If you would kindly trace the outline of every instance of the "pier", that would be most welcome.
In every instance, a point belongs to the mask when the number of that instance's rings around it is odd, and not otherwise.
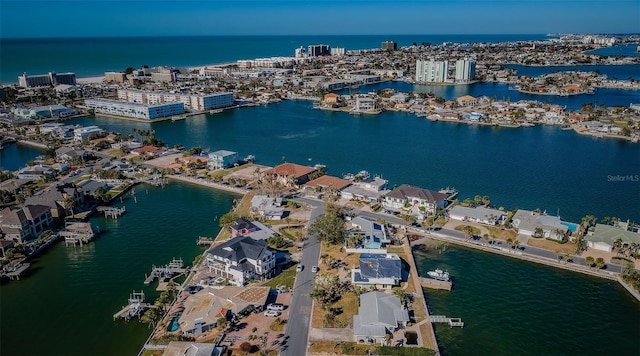
[[[431,289],[444,290],[451,291],[452,287],[452,282],[450,281],[446,281],[438,280],[431,278],[429,278],[419,277],[420,282],[421,286],[427,288]]]
[[[108,207],[97,207],[96,211],[103,212],[105,217],[107,218],[111,218],[116,219],[125,213],[126,209],[127,208],[123,206],[122,208]]]
[[[429,316],[431,323],[448,323],[451,328],[454,327],[459,327],[463,328],[464,326],[464,322],[460,319],[462,318],[450,318],[443,315],[433,315]]]
[[[112,316],[114,320],[121,318],[126,320],[130,320],[132,318],[136,316],[140,317],[140,314],[145,310],[154,306],[149,303],[144,303],[145,296],[143,291],[137,292],[134,290],[130,296],[128,300],[129,305],[122,307],[123,308]]]
[[[161,281],[171,277],[177,274],[184,273],[186,270],[182,259],[173,259],[171,262],[163,267],[152,266],[152,271],[150,275],[145,275],[145,279],[144,284],[149,284],[153,282],[157,277]]]
[[[2,274],[0,274],[0,276],[5,276],[12,280],[20,280],[20,278],[21,274],[25,272],[30,266],[30,264],[28,263],[18,263],[8,266],[6,266],[3,270]]]
[[[75,245],[79,243],[81,246],[89,242],[94,238],[96,234],[93,229],[90,223],[78,222],[71,222],[67,223],[64,230],[59,232],[58,235],[65,238],[65,245],[71,244]]]

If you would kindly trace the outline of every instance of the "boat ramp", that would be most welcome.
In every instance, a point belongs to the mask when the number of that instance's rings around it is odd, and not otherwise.
[[[149,303],[145,303],[144,300],[145,296],[143,291],[137,292],[134,290],[130,296],[128,300],[128,305],[123,307],[120,311],[113,315],[114,320],[121,318],[127,320],[127,321],[136,316],[140,317],[143,311],[154,306]]]
[[[186,270],[182,259],[174,259],[170,263],[162,267],[152,266],[152,271],[150,275],[145,275],[145,279],[144,284],[151,284],[157,277],[161,281],[172,277],[177,274],[184,273]]]

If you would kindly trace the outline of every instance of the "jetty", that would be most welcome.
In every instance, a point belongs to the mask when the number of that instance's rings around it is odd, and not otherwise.
[[[111,218],[116,219],[125,213],[126,209],[125,205],[121,208],[120,208],[101,206],[102,207],[97,207],[96,210],[100,212],[103,212],[105,217],[107,218]]]
[[[67,222],[64,229],[57,234],[61,237],[64,237],[66,247],[69,244],[73,244],[74,246],[79,243],[81,246],[91,241],[96,235],[90,223],[80,222]]]
[[[420,283],[421,286],[427,288],[431,289],[444,290],[451,291],[452,289],[452,281],[446,281],[429,278],[419,277]]]
[[[433,315],[429,316],[431,323],[448,323],[451,328],[455,327],[459,327],[463,328],[464,326],[464,322],[460,319],[462,318],[450,318],[443,315]]]
[[[20,276],[30,267],[30,263],[16,263],[16,264],[5,266],[0,275],[0,276],[5,277],[7,277],[12,280],[20,280]]]
[[[149,303],[145,303],[144,300],[145,296],[143,291],[137,292],[134,290],[130,296],[128,300],[128,305],[121,308],[121,310],[113,315],[114,320],[121,318],[127,320],[129,320],[137,315],[139,317],[143,311],[149,308],[154,307]]]
[[[152,271],[150,275],[145,275],[145,279],[144,284],[151,284],[156,278],[160,281],[170,278],[177,274],[184,273],[186,270],[182,259],[174,259],[170,263],[164,266],[160,267],[153,265],[152,267]]]

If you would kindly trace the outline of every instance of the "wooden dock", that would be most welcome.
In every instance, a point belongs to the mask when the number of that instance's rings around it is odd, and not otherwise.
[[[114,320],[121,318],[126,320],[130,320],[132,318],[136,316],[140,317],[141,314],[147,309],[153,307],[153,305],[149,303],[145,303],[144,300],[145,296],[143,291],[137,292],[133,291],[128,300],[129,305],[122,307],[123,308],[112,316]]]
[[[90,223],[78,222],[70,222],[66,224],[66,225],[64,230],[59,232],[58,235],[65,238],[65,245],[71,244],[75,245],[79,243],[81,246],[91,241],[95,237],[96,233],[93,229]]]
[[[171,277],[177,274],[184,273],[186,270],[182,259],[173,259],[170,263],[162,267],[152,266],[152,271],[150,275],[145,275],[145,279],[144,284],[149,284],[153,282],[157,277],[161,281]]]
[[[452,287],[452,282],[450,281],[444,281],[438,280],[431,278],[427,278],[419,277],[420,283],[422,287],[433,289],[444,290],[451,291]]]
[[[461,318],[450,318],[443,315],[433,315],[429,316],[431,323],[445,323],[449,324],[450,327],[459,327],[463,328],[464,326],[464,322],[462,322]]]
[[[107,218],[111,218],[116,219],[125,213],[126,209],[125,205],[121,208],[109,207],[100,206],[102,207],[97,207],[96,210],[100,212],[103,212],[105,217]]]
[[[20,278],[21,274],[25,272],[30,266],[30,264],[28,263],[18,263],[13,265],[7,266],[3,269],[2,274],[0,274],[0,276],[5,276],[12,280],[20,280]]]

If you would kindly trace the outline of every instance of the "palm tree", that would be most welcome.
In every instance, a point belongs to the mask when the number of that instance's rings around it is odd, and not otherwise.
[[[516,249],[518,249],[520,244],[520,242],[517,238],[513,240],[513,247]]]
[[[618,255],[620,254],[622,247],[622,240],[619,238],[615,240],[613,244],[613,248],[616,250]]]
[[[596,265],[599,269],[601,269],[605,266],[605,262],[603,258],[601,257],[597,257],[595,261]]]
[[[563,242],[566,237],[566,231],[562,229],[558,228],[554,230],[554,234]]]

